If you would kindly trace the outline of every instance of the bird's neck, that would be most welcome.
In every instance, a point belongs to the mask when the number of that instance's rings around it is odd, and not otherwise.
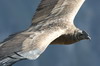
[[[51,46],[52,44],[55,45],[53,44],[57,45],[55,44],[64,45],[68,45],[79,41],[77,40],[75,40],[75,31],[80,30],[74,26],[75,25],[68,23],[70,24],[66,26],[68,26],[68,29],[67,29],[65,34],[63,35],[62,35],[56,39],[52,42],[51,41]]]

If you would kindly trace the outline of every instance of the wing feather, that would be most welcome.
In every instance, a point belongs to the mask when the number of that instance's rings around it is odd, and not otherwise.
[[[32,34],[27,38],[26,38],[22,44],[22,51],[18,53],[20,54],[24,57],[30,59],[36,59],[47,47],[51,42],[60,36],[64,34],[65,34],[66,31],[68,26],[68,22],[73,22],[73,20],[79,9],[84,1],[85,0],[42,0],[33,19],[33,23],[32,27],[28,30],[25,32],[33,32],[33,34]]]
[[[45,20],[46,18],[51,17],[52,19],[52,16],[57,16],[57,17],[61,16],[65,16],[65,18],[71,22],[73,22],[74,19],[81,6],[85,0],[42,0],[36,12],[34,18],[33,16],[33,21],[32,21],[34,25],[37,21],[38,22],[42,20]]]
[[[14,36],[9,40],[8,40],[1,45],[0,46],[0,52],[3,52],[0,55],[1,59],[0,57],[1,60],[5,58],[5,59],[9,57],[7,56],[11,56],[11,58],[14,54],[14,52],[18,52],[19,56],[20,54],[21,56],[21,60],[23,55],[24,58],[32,59],[36,59],[42,52],[43,54],[43,52],[51,42],[57,38],[65,33],[68,28],[68,24],[73,21],[79,9],[85,0],[42,0],[34,16],[33,15],[33,19],[32,21],[33,25],[26,31],[20,33]],[[5,48],[7,47],[10,49],[7,49]],[[0,62],[1,65],[3,63],[1,62]],[[10,51],[8,52],[7,50],[8,50]],[[20,58],[18,55],[19,59],[20,59]],[[18,56],[13,56],[16,57]],[[9,61],[8,59],[7,62]],[[13,46],[15,47],[12,47]],[[13,49],[15,50],[12,50]]]
[[[30,35],[30,37],[29,37],[24,41],[22,45],[23,45],[22,50],[24,51],[18,53],[25,58],[32,59],[37,59],[44,51],[51,42],[63,34],[64,34],[65,30],[58,28],[59,29],[55,31],[55,30],[50,31],[52,30],[46,30],[42,32],[38,32],[35,34]]]
[[[37,9],[37,10],[34,16],[33,17],[33,21],[32,21],[35,25],[35,23],[40,21],[43,20],[50,15],[50,13],[55,6],[59,0],[42,0],[38,8]]]

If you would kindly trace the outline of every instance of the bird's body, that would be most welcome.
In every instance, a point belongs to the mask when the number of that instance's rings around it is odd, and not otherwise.
[[[89,39],[89,37],[87,33],[85,31],[81,30],[75,26],[73,22],[76,15],[78,11],[82,4],[83,4],[84,0],[42,0],[39,6],[38,7],[36,12],[34,16],[33,15],[32,25],[29,29],[25,31],[20,33],[15,36],[10,40],[9,40],[3,45],[0,47],[1,48],[0,51],[1,53],[1,51],[5,53],[6,55],[5,49],[1,49],[6,46],[6,43],[10,44],[8,45],[11,46],[12,46],[14,42],[10,42],[16,39],[19,39],[17,40],[18,46],[19,48],[17,49],[14,45],[14,51],[7,53],[10,54],[14,52],[18,53],[19,54],[19,58],[22,57],[20,58],[34,59],[38,58],[44,51],[50,43],[51,44],[59,44],[64,45],[62,44],[66,45],[74,43],[80,41],[80,40]],[[17,56],[11,55],[11,56],[15,57]],[[0,57],[3,56],[2,53]],[[4,56],[7,57],[7,56],[8,55]]]
[[[83,34],[84,31],[81,30],[76,27],[73,22],[74,18],[78,11],[84,1],[85,0],[62,0],[64,1],[60,0],[42,0],[39,7],[38,8],[35,15],[34,15],[32,23],[33,23],[32,27],[29,30],[29,32],[36,32],[33,34],[29,36],[33,37],[31,39],[30,37],[25,40],[22,45],[23,45],[22,49],[23,51],[19,53],[22,56],[29,59],[36,59],[40,54],[44,52],[44,51],[50,43],[51,44],[71,44],[88,38],[89,40],[88,35]],[[80,35],[81,35],[82,33],[83,37],[79,36]]]

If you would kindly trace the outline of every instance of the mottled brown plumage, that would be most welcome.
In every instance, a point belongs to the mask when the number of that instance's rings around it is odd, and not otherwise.
[[[8,40],[3,43],[2,44],[0,47],[0,52],[4,53],[2,54],[0,54],[0,57],[2,57],[0,63],[1,65],[6,59],[7,64],[11,63],[12,62],[11,59],[7,59],[10,55],[10,58],[16,58],[18,59],[12,61],[17,61],[17,60],[26,58],[29,59],[37,59],[45,50],[49,44],[57,44],[64,45],[62,44],[66,45],[71,44],[77,42],[81,40],[87,39],[91,39],[90,38],[86,32],[82,30],[81,30],[75,26],[73,22],[75,17],[77,13],[84,1],[85,0],[42,0],[39,6],[38,7],[36,12],[34,16],[33,17],[32,22],[32,26],[27,30],[23,32],[17,34]],[[7,46],[9,50],[12,50],[9,52],[7,52],[7,48],[6,48]]]
[[[87,33],[86,32],[79,29],[74,25],[73,21],[79,9],[84,1],[85,0],[42,0],[33,18],[33,22],[32,20],[33,26],[28,30],[31,32],[36,32],[33,34],[29,36],[32,36],[31,40],[30,37],[26,39],[23,43],[23,47],[22,48],[23,52],[20,52],[21,55],[26,58],[31,59],[35,59],[46,49],[49,44],[69,44],[77,42],[81,40],[88,39],[89,39],[89,37]]]
[[[79,31],[79,29],[75,27],[75,25],[73,24],[73,21],[76,14],[77,14],[77,11],[78,11],[83,2],[82,1],[84,1],[84,0],[55,0],[53,1],[53,0],[43,0],[41,2],[34,17],[33,17],[33,24],[36,24],[37,25],[38,24],[40,27],[41,25],[45,24],[47,22],[48,23],[48,26],[50,26],[49,23],[53,24],[56,23],[56,25],[53,25],[56,26],[58,24],[59,24],[58,27],[61,27],[62,26],[62,27],[64,27],[64,29],[66,29],[66,33],[64,35],[61,35],[59,38],[55,39],[55,41],[52,42],[51,44],[70,44],[70,43],[74,43],[81,40],[71,40],[71,38],[72,38],[71,35],[74,35],[75,30],[76,32]],[[39,25],[40,22],[44,24]],[[73,37],[73,39],[76,37]],[[52,23],[50,21],[52,21]],[[63,25],[61,25],[62,23]],[[59,25],[61,25],[61,26],[59,26]],[[37,30],[38,28],[36,29]],[[50,20],[48,21],[48,20]],[[56,22],[57,22],[57,23]],[[53,26],[52,26],[53,27]],[[46,28],[47,29],[47,28]],[[81,31],[81,30],[80,30]]]

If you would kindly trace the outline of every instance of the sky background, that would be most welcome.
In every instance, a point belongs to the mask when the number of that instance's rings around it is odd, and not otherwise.
[[[92,39],[93,40],[84,40],[79,42],[72,45],[62,45],[64,46],[58,45],[50,45],[47,49],[37,60],[33,61],[26,60],[18,62],[12,66],[100,66],[100,33],[100,0],[86,0],[76,17],[75,20],[75,25],[81,29],[87,31],[90,35]],[[31,25],[32,17],[33,16],[38,5],[41,0],[0,0],[0,41],[4,40],[6,38],[10,35],[15,33],[18,32],[22,31],[26,29]]]

